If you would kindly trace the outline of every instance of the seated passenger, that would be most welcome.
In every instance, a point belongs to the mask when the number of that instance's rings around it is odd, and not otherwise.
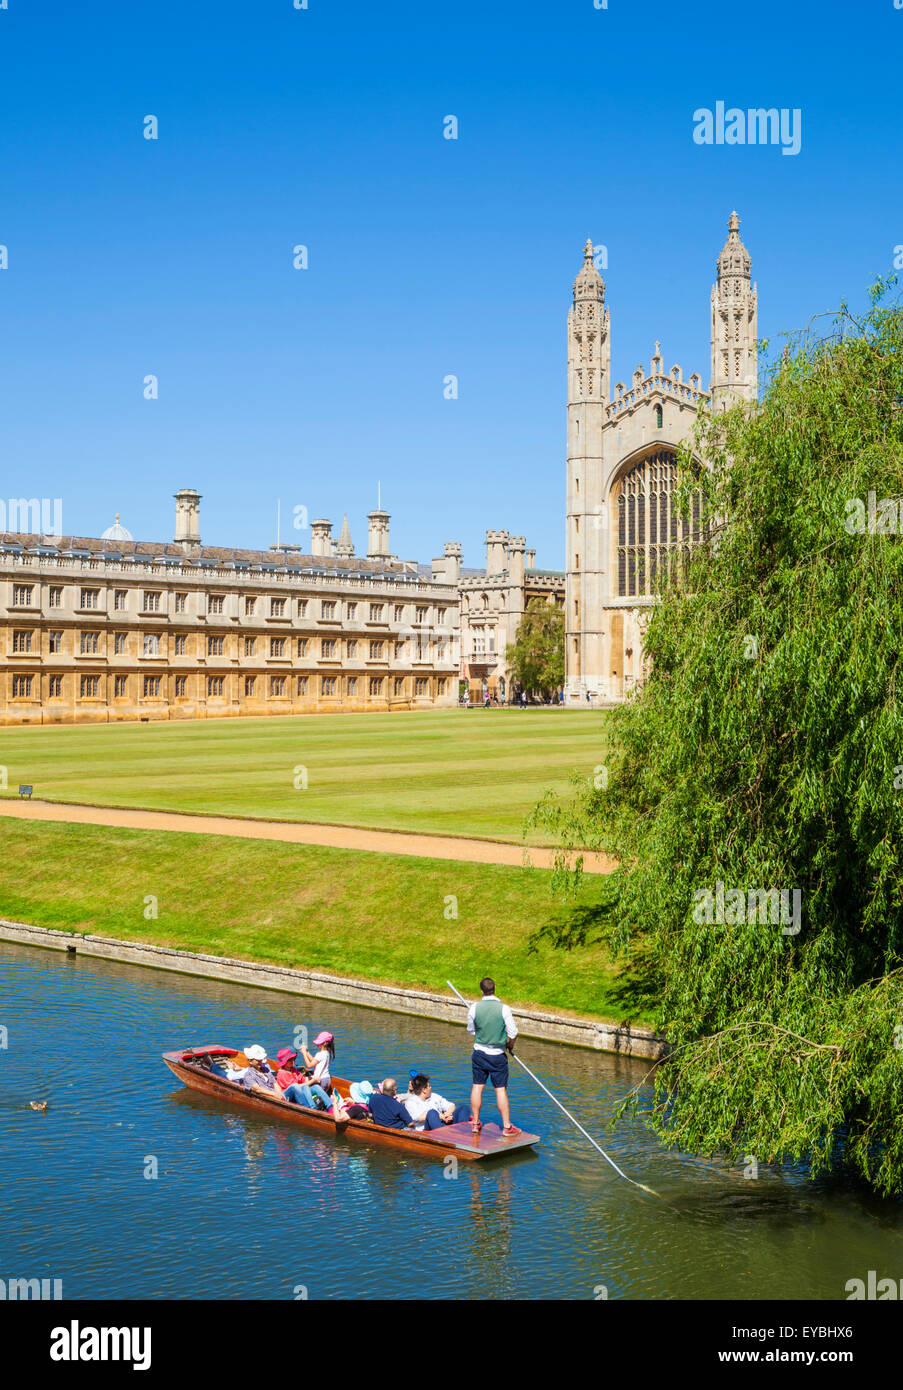
[[[413,1120],[407,1109],[397,1098],[397,1081],[393,1078],[387,1077],[370,1097],[369,1106],[375,1123],[394,1128],[406,1128],[413,1127]]]
[[[408,1075],[409,1079],[406,1094],[401,1098],[405,1106],[413,1093],[413,1082],[421,1073],[419,1068],[410,1068]]]
[[[349,1090],[349,1101],[345,1107],[349,1118],[366,1120],[373,1119],[369,1106],[370,1099],[374,1093],[374,1088],[368,1080],[364,1080],[358,1083],[351,1083]]]
[[[278,1083],[284,1091],[296,1084],[302,1084],[306,1081],[305,1073],[296,1067],[297,1054],[294,1049],[286,1047],[277,1052],[276,1059],[278,1066],[276,1077]]]
[[[279,1066],[276,1079],[283,1092],[285,1098],[288,1102],[316,1109],[318,1100],[328,1110],[331,1105],[331,1098],[321,1085],[309,1082],[307,1074],[296,1067],[297,1054],[292,1048],[284,1048],[276,1055]]]
[[[243,1079],[248,1065],[246,1056],[243,1052],[239,1051],[229,1055],[217,1054],[216,1059],[210,1061],[209,1070],[215,1074],[233,1081],[239,1081]]]
[[[429,1076],[419,1073],[412,1081],[412,1094],[405,1101],[406,1108],[414,1120],[416,1130],[431,1130],[439,1128],[444,1124],[460,1123],[471,1118],[471,1110],[465,1105],[455,1106],[439,1094],[433,1092]]]
[[[283,1096],[275,1075],[267,1064],[267,1057],[265,1049],[257,1044],[245,1049],[245,1055],[248,1059],[249,1065],[242,1082],[243,1086],[250,1090],[259,1089],[273,1098],[282,1100]]]

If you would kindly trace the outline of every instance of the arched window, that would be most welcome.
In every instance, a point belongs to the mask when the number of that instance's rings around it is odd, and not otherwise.
[[[662,428],[663,424],[663,409],[661,405],[655,405],[655,422],[657,428]]]
[[[704,539],[701,517],[701,498],[698,492],[693,493],[689,519],[679,516],[673,495],[678,485],[678,469],[675,455],[670,450],[659,450],[638,461],[622,476],[617,485],[617,549],[618,595],[624,597],[654,595],[658,581],[668,575],[685,575],[691,546]],[[675,557],[681,560],[679,571],[674,569]]]

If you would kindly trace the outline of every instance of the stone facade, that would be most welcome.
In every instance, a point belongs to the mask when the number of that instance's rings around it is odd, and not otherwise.
[[[750,281],[751,260],[739,236],[739,218],[733,212],[728,223],[728,238],[719,256],[711,299],[711,391],[705,394],[696,372],[685,381],[679,364],[666,368],[657,342],[649,370],[639,363],[629,384],[610,382],[610,313],[605,301],[605,285],[594,263],[592,242],[587,241],[568,319],[566,685],[567,703],[621,703],[644,675],[643,628],[659,572],[678,563],[700,537],[698,504],[687,521],[675,515],[671,495],[677,482],[676,449],[691,436],[698,410],[757,400],[756,331],[757,288]]]
[[[0,542],[0,650],[6,654],[0,672],[0,722],[6,724],[102,722],[443,707],[458,702],[459,614],[457,573],[432,575],[413,562],[400,562],[388,554],[389,514],[371,513],[369,559],[354,559],[347,525],[336,543],[329,540],[330,522],[313,523],[317,553],[306,557],[285,546],[265,552],[205,547],[200,544],[199,493],[184,488],[177,496],[176,536],[173,543],[136,543],[118,523],[99,539],[5,533]],[[443,561],[459,559],[460,544],[448,543]]]
[[[524,537],[511,537],[505,530],[486,531],[486,573],[465,576],[460,582],[460,609],[462,672],[470,702],[477,702],[489,695],[503,704],[512,702],[515,694],[505,654],[507,645],[514,642],[518,625],[529,602],[536,598],[563,609],[565,600],[565,576],[563,572],[536,569],[534,550],[527,550]]]

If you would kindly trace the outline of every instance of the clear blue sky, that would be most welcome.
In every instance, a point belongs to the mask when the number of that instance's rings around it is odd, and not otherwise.
[[[758,283],[760,337],[796,328],[845,297],[857,304],[903,240],[900,104],[903,13],[889,0],[684,5],[582,0],[459,0],[455,4],[310,0],[305,12],[287,0],[11,1],[0,15],[0,239],[9,249],[9,269],[0,272],[2,496],[62,496],[64,531],[98,535],[116,512],[138,539],[170,539],[178,486],[202,491],[202,535],[209,544],[268,545],[274,539],[276,499],[339,523],[347,510],[359,553],[366,548],[365,520],[380,478],[397,554],[426,561],[450,538],[463,540],[466,565],[481,565],[487,526],[524,534],[547,565],[563,564],[566,311],[586,236],[607,247],[614,379],[626,379],[659,337],[666,362],[709,377],[709,291],[729,212],[737,207]],[[802,153],[792,158],[773,147],[702,147],[692,142],[693,110],[718,102],[802,109]],[[309,270],[292,269],[294,244],[309,246]],[[159,400],[142,398],[145,374],[159,376]],[[446,114],[460,120],[458,141],[441,138]],[[460,399],[443,399],[445,375],[459,377]],[[145,115],[159,117],[159,140],[143,139]]]

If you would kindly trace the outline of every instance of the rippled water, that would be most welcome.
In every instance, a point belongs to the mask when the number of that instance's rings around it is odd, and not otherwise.
[[[0,1278],[61,1278],[65,1298],[294,1298],[306,1287],[308,1298],[594,1298],[605,1289],[609,1298],[843,1298],[845,1281],[875,1268],[881,1277],[903,1278],[902,1204],[879,1203],[842,1184],[809,1185],[796,1171],[763,1169],[754,1181],[737,1169],[666,1152],[638,1121],[604,1132],[612,1103],[641,1078],[644,1066],[630,1060],[524,1040],[522,1054],[628,1173],[663,1194],[660,1202],[621,1182],[516,1065],[511,1090],[515,1122],[544,1137],[537,1152],[490,1164],[460,1165],[458,1178],[447,1180],[442,1163],[343,1141],[327,1142],[295,1125],[282,1126],[186,1091],[164,1067],[159,1054],[194,1042],[263,1043],[271,1054],[290,1041],[297,1023],[336,1033],[338,1074],[372,1080],[419,1065],[432,1073],[442,1094],[466,1101],[469,1091],[469,1047],[461,1027],[0,943],[0,1022],[9,1032],[0,1053]],[[158,1179],[143,1177],[148,1155],[158,1159]],[[47,1112],[33,1112],[27,1102],[47,1098]]]

